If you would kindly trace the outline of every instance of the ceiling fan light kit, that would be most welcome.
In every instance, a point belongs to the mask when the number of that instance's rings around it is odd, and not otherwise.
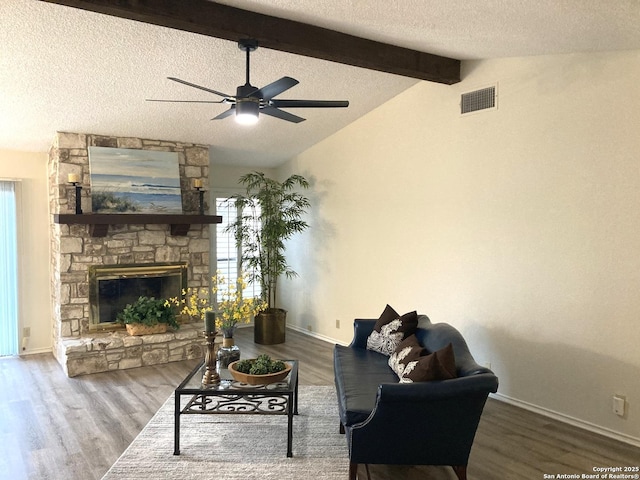
[[[252,125],[257,123],[259,118],[259,103],[249,100],[238,101],[235,107],[235,118],[236,122],[242,125]]]
[[[214,120],[223,119],[234,114],[237,123],[245,125],[252,125],[258,122],[260,112],[270,116],[294,123],[300,123],[306,119],[285,111],[280,108],[343,108],[349,105],[349,101],[299,100],[281,100],[272,98],[278,95],[298,84],[297,80],[286,76],[261,88],[250,85],[250,53],[258,48],[258,40],[248,39],[238,41],[238,47],[246,53],[246,84],[237,87],[235,96],[230,95],[205,87],[185,81],[175,77],[168,77],[170,80],[223,97],[220,101],[159,100],[147,100],[161,102],[200,103],[220,103],[229,104],[230,108],[211,119]]]

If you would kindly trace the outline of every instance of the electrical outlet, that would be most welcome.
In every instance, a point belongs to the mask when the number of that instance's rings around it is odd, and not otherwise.
[[[626,402],[626,398],[621,395],[614,394],[612,400],[612,407],[613,413],[619,416],[623,417],[625,414]]]
[[[338,319],[336,319],[335,323],[336,329],[339,329],[340,327],[340,320]]]
[[[30,337],[30,327],[24,327],[23,330],[23,337]]]
[[[307,325],[307,330],[311,332],[312,330],[312,325]]]

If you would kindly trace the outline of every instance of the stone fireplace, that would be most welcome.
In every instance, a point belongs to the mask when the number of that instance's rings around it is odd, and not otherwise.
[[[194,224],[174,235],[173,226],[157,222],[110,224],[105,236],[92,235],[92,225],[56,220],[75,212],[75,189],[67,183],[68,174],[78,174],[82,187],[82,210],[86,214],[91,212],[88,147],[93,146],[178,152],[183,213],[198,213],[198,193],[191,187],[193,179],[202,179],[206,190],[209,171],[208,146],[165,141],[58,132],[49,154],[49,180],[51,224],[51,251],[53,334],[53,353],[67,374],[71,376],[164,363],[202,357],[204,341],[199,335],[202,328],[200,322],[182,324],[180,329],[162,334],[132,337],[112,323],[111,319],[118,305],[107,308],[108,300],[103,300],[104,314],[110,316],[100,321],[100,310],[95,297],[100,282],[91,285],[97,271],[103,280],[106,298],[119,289],[137,296],[159,288],[163,295],[176,291],[175,279],[167,279],[175,274],[169,266],[179,266],[179,289],[209,286],[209,224]],[[115,281],[117,277],[124,280],[120,285]],[[139,273],[132,273],[136,267]]]

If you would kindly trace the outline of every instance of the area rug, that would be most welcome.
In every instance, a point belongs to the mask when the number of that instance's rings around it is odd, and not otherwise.
[[[343,480],[348,477],[348,455],[345,436],[339,433],[339,420],[334,386],[299,386],[298,414],[293,420],[293,458],[286,458],[287,430],[287,415],[241,415],[235,414],[181,415],[180,456],[173,455],[174,423],[174,397],[170,397],[106,474],[102,480],[202,479],[231,480],[300,480],[306,478]]]

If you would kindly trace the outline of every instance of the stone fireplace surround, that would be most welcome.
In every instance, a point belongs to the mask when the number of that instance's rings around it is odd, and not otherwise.
[[[82,209],[85,214],[91,212],[88,147],[94,146],[178,152],[183,209],[183,213],[198,213],[198,196],[191,187],[193,178],[203,179],[205,191],[209,172],[208,146],[176,142],[74,133],[58,132],[49,154],[48,172],[51,221],[51,270],[53,326],[53,353],[67,375],[71,377],[79,375],[158,364],[202,357],[204,341],[199,335],[202,328],[200,322],[183,324],[179,330],[162,334],[139,336],[129,336],[123,331],[101,333],[89,332],[89,287],[88,270],[91,265],[149,264],[167,262],[187,262],[187,287],[195,288],[209,285],[209,225],[192,225],[186,236],[171,236],[169,224],[111,225],[106,237],[91,237],[88,225],[54,223],[53,214],[75,213],[75,190],[67,183],[68,173],[79,174],[82,187]]]

